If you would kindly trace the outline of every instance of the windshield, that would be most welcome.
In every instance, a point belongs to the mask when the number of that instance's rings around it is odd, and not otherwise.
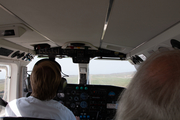
[[[136,72],[136,70],[134,66],[127,61],[107,60],[91,60],[90,65],[89,63],[90,75],[90,84],[103,85],[111,85],[123,87],[126,87],[129,83]]]
[[[111,85],[115,86],[126,87],[129,83],[136,72],[136,70],[134,66],[128,61],[107,60],[96,60],[92,59],[89,64],[89,76],[90,84],[97,85]],[[73,63],[71,58],[66,58],[60,59],[56,58],[56,61],[61,65],[62,71],[65,74],[62,74],[62,77],[68,75],[70,76],[66,78],[68,82],[69,83],[74,84],[78,84],[78,75],[79,71],[78,64]],[[29,64],[27,65],[28,69],[28,71],[32,71],[34,65],[40,58],[35,57],[33,61]]]

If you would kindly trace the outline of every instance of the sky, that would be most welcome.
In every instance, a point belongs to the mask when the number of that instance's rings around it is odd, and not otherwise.
[[[0,73],[0,79],[5,79],[6,71],[5,70],[1,70]]]

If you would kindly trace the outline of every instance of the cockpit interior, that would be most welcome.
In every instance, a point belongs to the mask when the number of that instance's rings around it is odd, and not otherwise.
[[[78,72],[75,84],[67,77],[69,73],[62,71],[65,79],[67,80],[67,86],[63,90],[59,89],[54,100],[58,101],[71,110],[75,116],[79,116],[81,120],[113,120],[115,115],[120,95],[121,95],[128,85],[116,86],[117,82],[112,85],[107,83],[101,84],[92,84],[90,72],[90,64],[92,60],[103,61],[116,61],[116,65],[123,61],[127,61],[129,63],[136,69],[152,54],[157,51],[163,51],[175,49],[180,49],[180,0],[158,0],[144,1],[140,0],[132,1],[110,0],[53,0],[0,0],[0,85],[0,97],[5,101],[1,101],[3,105],[13,100],[22,97],[27,97],[31,91],[30,78],[30,72],[28,67],[33,67],[31,64],[34,60],[47,58],[55,60],[56,59],[71,59],[72,64],[75,64],[79,67],[74,71]],[[3,106],[0,109],[0,117],[6,120],[4,108]],[[109,68],[100,67],[99,71]],[[125,74],[123,78],[127,78],[129,76]],[[124,69],[127,67],[121,67],[120,69]],[[107,81],[113,81],[111,78]],[[108,65],[112,65],[110,62]],[[115,65],[112,69],[115,69]],[[101,73],[99,76],[103,76]],[[107,64],[102,65],[106,66]]]

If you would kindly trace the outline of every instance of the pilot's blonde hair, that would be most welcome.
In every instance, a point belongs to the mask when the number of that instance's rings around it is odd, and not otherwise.
[[[157,53],[149,57],[141,66],[132,80],[128,87],[120,97],[120,99],[115,119],[118,120],[176,120],[180,119],[180,64],[180,50],[171,50],[173,51],[168,51],[161,53]]]
[[[30,80],[31,80],[32,93],[31,95],[41,100],[49,100],[54,98],[56,94],[57,90],[61,80],[61,73],[60,69],[57,65],[57,64],[51,61],[43,61],[34,66],[31,76]]]

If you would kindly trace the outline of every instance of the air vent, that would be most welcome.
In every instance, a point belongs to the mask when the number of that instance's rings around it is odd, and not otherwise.
[[[0,30],[0,33],[1,37],[4,36],[14,36],[15,35],[15,31],[12,29],[10,30]]]
[[[20,26],[14,25],[10,25],[12,26],[0,26],[0,38],[6,38],[15,37],[19,37],[23,34],[24,34],[26,30],[24,28]]]

